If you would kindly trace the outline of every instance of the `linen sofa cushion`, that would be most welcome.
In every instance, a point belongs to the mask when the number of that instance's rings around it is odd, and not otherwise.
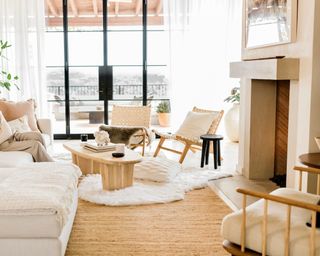
[[[0,144],[1,144],[5,141],[9,139],[13,134],[10,127],[8,123],[4,117],[1,111],[0,112]]]
[[[31,131],[31,127],[30,129],[28,122],[28,118],[25,114],[25,116],[19,118],[8,122],[9,125],[13,133],[16,132],[27,132]]]
[[[20,151],[12,151],[8,152],[2,151],[0,153],[0,167],[13,167],[33,162],[33,158],[31,154],[26,152]]]
[[[35,114],[35,103],[33,99],[30,99],[26,101],[16,102],[8,101],[4,100],[0,100],[0,111],[2,111],[3,115],[7,121],[11,121],[22,117],[26,115],[27,115],[28,119],[28,124],[32,131],[39,131]]]
[[[180,127],[176,133],[177,135],[196,140],[199,140],[201,135],[206,134],[207,134],[214,120],[218,118],[218,113],[216,112],[209,112],[205,113],[197,112],[190,111],[187,115],[185,119]]]
[[[145,157],[147,158],[143,158],[142,162],[135,164],[134,171],[134,178],[139,179],[147,180],[157,182],[168,182],[172,181],[181,170],[181,164],[171,160],[164,158],[155,158],[151,157],[149,158]]]
[[[61,226],[59,222],[56,214],[48,215],[40,215],[26,215],[16,216],[4,215],[0,215],[0,227],[1,225],[0,234],[0,239],[19,238],[56,238],[60,236],[64,229],[64,226]],[[68,218],[69,220],[73,214],[74,215],[77,207],[77,203],[78,197],[77,191],[75,191],[74,194],[70,209],[71,209]],[[1,167],[0,170],[1,173]]]
[[[43,134],[43,132],[41,135],[44,141],[46,147],[49,147],[51,143],[51,139],[50,135],[46,134]]]
[[[0,186],[2,194],[0,212],[0,238],[58,238],[70,219],[70,216],[74,214],[77,206],[78,197],[76,184],[81,173],[78,167],[71,164],[53,163],[31,163],[18,166],[14,168],[0,168]],[[24,198],[27,203],[21,201],[17,196],[23,192],[16,193],[17,188],[23,190],[26,195]],[[24,177],[16,183],[21,185],[21,187],[16,186],[14,180],[20,177]],[[45,173],[41,178],[41,173]],[[66,178],[60,181],[62,177]]]
[[[267,255],[284,255],[284,242],[286,222],[286,216],[287,206],[285,205],[269,201],[267,229]],[[293,207],[291,213],[290,251],[291,256],[309,255],[309,248],[310,228],[306,226],[306,222],[310,220],[310,211],[299,208]],[[262,244],[261,232],[262,225],[264,200],[262,199],[247,207],[246,230],[246,248],[253,250],[257,252],[261,252]],[[221,229],[223,238],[231,242],[240,245],[241,231],[242,211],[237,211],[226,216],[223,220]],[[309,194],[301,192],[288,188],[281,188],[272,192],[271,194],[313,204],[317,204],[320,197],[316,195]],[[317,251],[316,255],[319,255],[320,251],[320,230],[317,229],[316,234],[316,245]]]

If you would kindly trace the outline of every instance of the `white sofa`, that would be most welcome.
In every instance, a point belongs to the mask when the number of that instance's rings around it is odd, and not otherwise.
[[[73,193],[73,199],[70,208],[71,209],[68,215],[66,224],[62,227],[59,222],[56,214],[50,215],[41,214],[33,215],[18,215],[10,216],[0,214],[0,255],[13,256],[64,256],[76,213],[78,202],[77,188]],[[33,163],[33,159],[30,153],[15,151],[10,152],[0,152],[0,184],[10,175],[12,171],[24,170],[26,166],[34,165],[38,165],[37,163]],[[51,121],[48,119],[40,119],[38,122],[39,127],[46,141],[47,147],[51,146],[53,141]]]
[[[8,167],[20,165],[20,164],[33,162],[33,159],[30,153],[18,151],[12,152],[1,152],[0,150],[0,168],[3,167]],[[48,149],[53,146],[53,131],[52,122],[50,119],[46,119],[42,118],[43,119],[38,119],[38,126],[41,132],[45,142]]]
[[[53,145],[53,125],[51,119],[47,118],[40,118],[42,119],[38,119],[37,123],[40,131],[41,131],[44,139],[46,143],[46,146],[49,147]]]

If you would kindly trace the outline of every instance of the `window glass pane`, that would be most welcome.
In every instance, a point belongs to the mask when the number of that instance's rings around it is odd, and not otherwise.
[[[69,70],[69,90],[70,100],[97,100],[99,99],[98,90],[98,67],[86,67],[76,68],[70,67]]]
[[[68,32],[69,42],[69,61],[70,65],[103,65],[103,32]]]
[[[155,99],[167,99],[169,96],[168,78],[167,73],[167,67],[166,66],[162,67],[148,67],[148,84],[147,82],[148,88],[148,95],[152,95],[154,100]]]
[[[128,99],[137,100],[142,99],[142,67],[114,67],[113,70],[113,81],[114,83],[113,88],[114,92],[113,90],[114,99]]]
[[[169,55],[169,46],[168,41],[167,32],[163,31],[148,31],[147,54],[148,62],[147,60],[148,65],[165,65],[168,63]]]
[[[99,126],[104,123],[104,111],[103,102],[101,101],[74,100],[73,100],[70,100],[70,115],[71,123],[70,121],[71,129],[71,133],[75,134],[92,133],[98,130]]]
[[[54,121],[54,134],[64,134],[66,133],[66,129],[65,110],[65,101],[63,100],[56,101],[58,100],[52,100],[54,101],[49,100],[49,104],[51,113],[55,120]]]
[[[63,66],[64,64],[64,52],[63,33],[61,32],[47,32],[45,35],[45,44],[46,48],[45,56],[46,66]]]
[[[47,67],[46,72],[46,77],[48,93],[48,100],[53,101],[57,101],[57,102],[61,101],[65,99],[64,72],[64,68],[53,68]]]
[[[148,1],[147,20],[148,27],[146,28],[149,30],[159,29],[163,29],[164,22],[163,15],[163,0],[158,0],[156,1]]]
[[[142,32],[138,31],[126,31],[124,32],[108,32],[108,63],[110,65],[142,65]]]
[[[142,0],[120,1],[112,0],[114,1],[108,1],[108,31],[117,30],[142,30]]]
[[[63,10],[62,5],[63,1],[46,0],[42,0],[45,2],[45,8],[46,26],[46,30],[49,31],[63,31]]]
[[[95,1],[89,0],[68,0],[68,31],[102,31],[102,26],[103,28],[102,21],[103,21],[102,16],[102,0],[93,0]]]

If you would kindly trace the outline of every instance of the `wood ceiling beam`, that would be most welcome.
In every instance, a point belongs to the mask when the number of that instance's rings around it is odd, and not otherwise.
[[[115,6],[114,11],[115,9],[115,15],[118,16],[119,14],[120,5],[119,2],[115,2]]]
[[[93,11],[96,18],[98,15],[98,5],[97,0],[92,0]]]
[[[142,4],[142,0],[136,0],[135,13],[136,16],[139,15],[139,14],[141,10]]]
[[[78,17],[79,13],[78,14],[78,9],[74,0],[69,0],[70,5],[72,12],[75,17]]]
[[[108,25],[113,26],[124,26],[141,25],[141,17],[123,17],[119,16],[117,17],[109,17],[108,20]],[[101,26],[101,18],[97,17],[93,18],[87,17],[79,18],[81,17],[69,17],[68,22],[69,26]],[[161,16],[154,16],[148,18],[148,24],[151,25],[163,25],[163,17]],[[62,26],[62,19],[60,18],[48,18],[48,26]]]
[[[162,10],[163,5],[163,1],[162,0],[158,0],[158,1],[155,11],[156,15],[159,16]]]
[[[57,9],[53,3],[52,4],[51,0],[46,0],[47,5],[51,13],[56,17],[60,16],[58,14],[58,13]]]

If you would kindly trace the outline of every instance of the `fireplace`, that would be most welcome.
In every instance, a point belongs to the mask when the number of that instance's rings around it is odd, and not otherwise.
[[[265,180],[280,177],[285,177],[287,170],[287,161],[288,137],[290,109],[289,110],[290,85],[292,80],[298,80],[299,70],[299,60],[290,58],[276,58],[269,59],[235,62],[230,64],[230,75],[234,78],[241,78],[241,109],[240,113],[241,117],[240,131],[243,131],[240,135],[239,156],[239,166],[243,175],[248,179],[259,180]]]

